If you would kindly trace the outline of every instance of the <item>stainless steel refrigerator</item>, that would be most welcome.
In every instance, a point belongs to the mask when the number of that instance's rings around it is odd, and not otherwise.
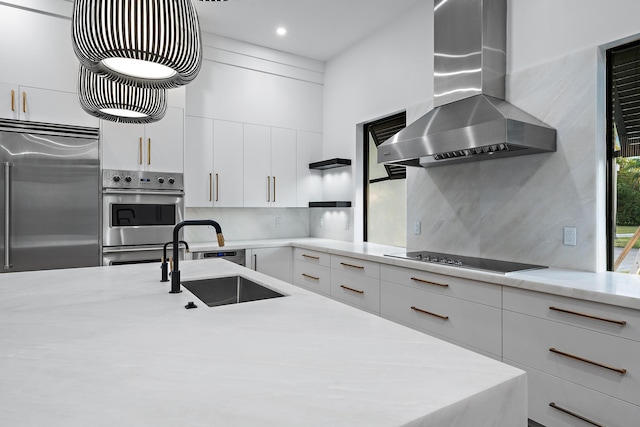
[[[100,265],[100,190],[99,129],[0,119],[0,157],[1,179],[0,214],[2,218],[0,249],[1,272],[23,271]]]

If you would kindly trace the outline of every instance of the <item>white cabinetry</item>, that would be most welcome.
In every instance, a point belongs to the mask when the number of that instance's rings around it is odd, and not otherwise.
[[[570,426],[585,422],[584,417],[593,425],[621,426],[636,425],[640,412],[640,315],[638,311],[602,304],[507,287],[503,289],[504,361],[525,369],[531,377],[529,396],[529,417],[543,425]]]
[[[331,255],[331,288],[330,293],[332,297],[340,301],[378,315],[380,314],[380,281],[379,279],[380,267],[378,263],[336,255]]]
[[[94,127],[99,127],[99,120],[85,112],[81,107],[75,93],[0,83],[0,118],[60,124]]]
[[[330,255],[322,252],[299,248],[294,248],[294,271],[293,284],[326,296],[330,295],[331,282]]]
[[[102,120],[102,133],[103,169],[141,170],[164,172],[183,172],[184,122],[184,110],[180,108],[168,107],[165,117],[160,121],[146,125],[124,124]]]
[[[77,83],[78,63],[72,48],[69,21],[63,18],[0,4],[0,68],[0,118],[73,125],[97,127],[99,122],[97,118],[89,115],[81,109],[75,92]],[[37,37],[38,33],[46,36]]]
[[[295,130],[276,128],[251,124],[244,124],[244,207],[289,207],[296,205],[296,135]]]
[[[292,249],[289,247],[275,247],[273,248],[255,248],[246,250],[247,266],[252,269],[288,283],[292,282],[291,278],[292,274]]]
[[[243,207],[243,170],[242,166],[243,158],[243,127],[241,123],[187,116],[185,134],[185,201],[186,207]]]
[[[497,285],[393,266],[382,265],[380,270],[381,282],[381,315],[387,318],[499,359],[502,353],[502,336],[501,287]]]

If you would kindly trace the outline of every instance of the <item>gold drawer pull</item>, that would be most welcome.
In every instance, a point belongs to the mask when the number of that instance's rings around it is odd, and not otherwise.
[[[628,371],[623,368],[617,368],[596,362],[577,356],[567,353],[558,350],[554,348],[550,348],[549,351],[569,358],[573,359],[599,367],[617,372],[624,375]]]
[[[354,292],[360,294],[364,294],[364,291],[351,288],[344,285],[341,285],[340,287],[346,290]]]
[[[595,316],[581,313],[551,306],[548,309],[568,314],[570,314],[587,318],[607,322],[617,324],[622,326],[626,325],[627,321],[614,320]]]
[[[421,309],[414,306],[412,306],[411,309],[417,312],[418,312],[432,316],[445,320],[447,320],[450,318],[447,316],[445,316],[437,314],[427,311]]]
[[[594,426],[601,427],[607,427],[602,424],[593,421],[574,412],[568,410],[557,405],[553,402],[552,402],[548,404],[551,407],[562,412],[574,417],[580,420],[590,424]]]
[[[26,103],[27,105],[27,96],[26,92],[23,92],[22,95],[22,104],[23,113],[27,113],[27,108]]]
[[[215,197],[215,201],[218,202],[219,200],[219,175],[217,172],[215,175],[215,192],[216,196]]]
[[[320,278],[318,277],[312,276],[305,273],[302,273],[302,276],[315,280],[320,280]]]
[[[147,165],[150,165],[151,163],[151,138],[148,138],[147,149]]]
[[[13,90],[11,90],[11,111],[14,112],[15,112],[15,91]]]
[[[143,163],[143,144],[142,137],[140,137],[139,140],[139,164],[142,165]]]
[[[209,200],[211,203],[212,199],[212,193],[213,189],[212,182],[212,173],[209,173]]]
[[[421,283],[426,284],[438,286],[443,287],[447,287],[450,285],[446,284],[443,284],[435,282],[433,282],[418,278],[414,277],[411,277],[411,280]]]
[[[304,254],[302,254],[302,257],[316,260],[320,260],[320,257]]]
[[[364,267],[362,266],[355,265],[342,262],[340,264],[346,267],[348,267],[360,269],[364,269]]]

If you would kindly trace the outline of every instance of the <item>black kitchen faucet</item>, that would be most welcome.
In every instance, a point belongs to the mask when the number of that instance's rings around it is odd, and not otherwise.
[[[214,227],[216,231],[218,244],[220,247],[224,247],[224,237],[220,225],[216,222],[212,220],[186,220],[176,224],[173,230],[173,269],[171,273],[171,289],[170,293],[181,293],[180,284],[181,284],[179,266],[179,231],[186,226],[200,226],[205,225]]]
[[[166,243],[165,242],[163,249],[163,254],[161,268],[161,282],[166,282],[169,280],[168,277],[168,270],[167,249],[168,245],[172,244],[174,242],[170,241]],[[188,253],[189,250],[189,246],[186,241],[180,240],[179,243],[184,244],[185,247]]]

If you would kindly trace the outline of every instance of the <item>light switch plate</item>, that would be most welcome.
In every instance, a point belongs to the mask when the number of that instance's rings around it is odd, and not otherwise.
[[[416,235],[420,235],[421,233],[421,222],[419,221],[417,221],[413,223],[413,234]]]

